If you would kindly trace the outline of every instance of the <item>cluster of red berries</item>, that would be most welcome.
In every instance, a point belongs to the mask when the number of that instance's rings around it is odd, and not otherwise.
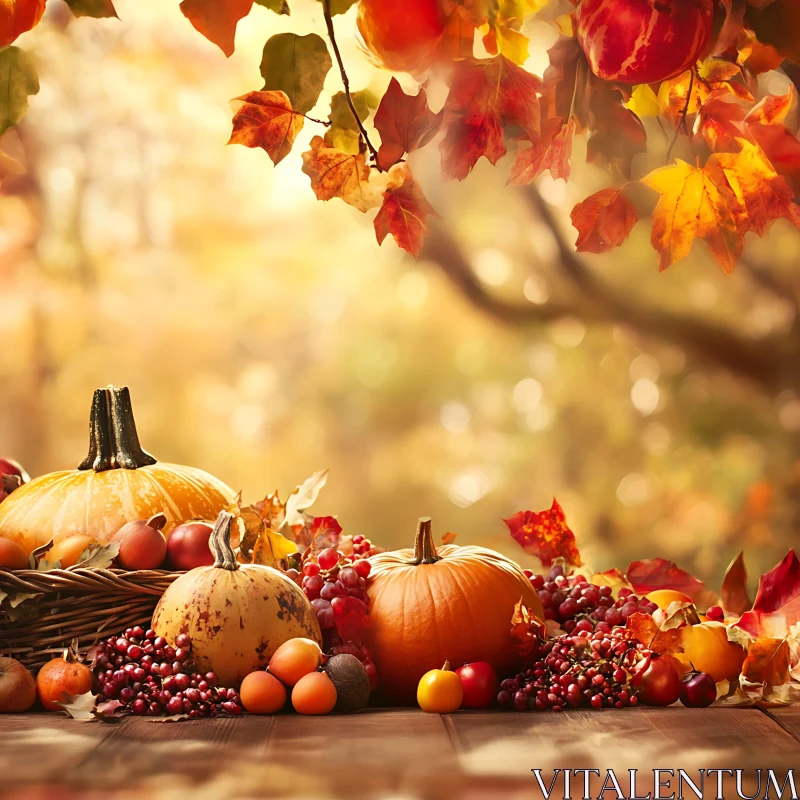
[[[548,576],[536,575],[529,570],[524,572],[537,592],[543,606],[545,619],[557,621],[563,629],[569,633],[576,629],[577,621],[586,620],[594,627],[598,622],[606,622],[612,627],[625,624],[626,619],[634,613],[652,614],[659,607],[655,603],[639,597],[627,588],[620,589],[616,601],[612,595],[611,587],[594,585],[582,574],[566,576],[560,566],[554,566]]]
[[[140,625],[126,630],[123,636],[112,636],[94,648],[93,672],[97,705],[109,700],[116,700],[132,714],[141,716],[184,715],[190,718],[212,717],[222,714],[238,715],[242,713],[242,705],[237,690],[217,686],[218,680],[215,672],[199,673],[191,655],[191,638],[185,634],[178,635],[174,647],[152,630],[145,631]]]
[[[532,710],[544,710],[563,711],[566,707],[619,708],[638,705],[637,690],[631,683],[631,675],[635,665],[651,652],[641,643],[633,638],[625,628],[613,628],[605,621],[596,623],[594,631],[589,620],[578,621],[572,634],[565,634],[540,644],[535,660],[525,672],[502,681],[497,698],[499,705],[507,707],[512,706],[519,711]]]

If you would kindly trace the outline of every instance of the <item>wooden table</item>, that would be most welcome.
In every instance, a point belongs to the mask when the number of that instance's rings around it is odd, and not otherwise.
[[[118,724],[80,723],[52,713],[0,716],[0,799],[5,800],[61,800],[121,797],[173,800],[190,796],[204,800],[265,797],[430,798],[477,800],[542,797],[531,770],[540,767],[548,784],[556,769],[600,769],[602,778],[592,778],[592,797],[596,797],[608,769],[613,769],[627,793],[630,768],[639,769],[637,787],[641,796],[654,791],[652,768],[684,770],[697,781],[699,768],[744,769],[745,792],[753,795],[757,769],[775,768],[782,781],[787,769],[798,768],[797,783],[800,791],[800,708],[761,710],[753,708],[672,709],[627,709],[619,711],[572,711],[564,713],[468,712],[440,716],[413,710],[367,710],[351,716],[302,717],[290,713],[267,718],[250,716],[165,724],[130,718]],[[736,798],[734,778],[726,778],[725,798]],[[573,786],[572,797],[582,798],[582,777]],[[715,797],[714,783],[708,783],[706,797]],[[564,796],[561,782],[552,797]],[[610,790],[603,795],[606,800],[618,796]]]

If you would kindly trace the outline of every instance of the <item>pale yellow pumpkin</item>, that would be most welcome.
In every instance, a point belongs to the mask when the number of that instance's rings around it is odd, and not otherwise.
[[[230,536],[233,514],[222,511],[209,540],[216,561],[211,567],[197,567],[182,575],[168,587],[153,614],[152,629],[173,644],[180,634],[189,634],[192,644],[192,656],[202,672],[214,671],[223,686],[238,686],[244,677],[255,670],[264,669],[279,646],[290,639],[301,637],[321,644],[322,640],[319,623],[310,603],[298,585],[282,572],[260,564],[239,564],[230,545]]]
[[[37,478],[14,491],[0,505],[0,536],[18,542],[27,554],[51,540],[55,542],[77,535],[85,535],[102,543],[108,542],[124,523],[137,519],[145,519],[163,511],[167,519],[165,535],[176,525],[190,519],[214,519],[221,510],[231,507],[236,497],[233,490],[211,475],[196,468],[158,462],[140,447],[127,388],[110,388],[95,391],[91,415],[90,453],[78,469],[51,473]]]

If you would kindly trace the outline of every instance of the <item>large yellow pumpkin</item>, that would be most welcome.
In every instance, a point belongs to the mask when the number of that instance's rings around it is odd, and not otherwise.
[[[172,643],[181,634],[188,634],[192,641],[192,656],[203,671],[213,670],[223,685],[236,687],[247,674],[266,667],[274,651],[287,640],[300,637],[322,642],[320,626],[310,603],[299,586],[283,573],[270,567],[256,564],[239,564],[230,544],[232,513],[221,511],[209,541],[216,560],[213,566],[196,568],[182,575],[170,585],[160,600],[153,617],[152,629]]]
[[[434,546],[430,518],[421,518],[414,548],[379,554],[370,558],[371,572],[367,589],[370,601],[370,620],[367,645],[378,672],[381,692],[388,703],[414,704],[418,681],[428,670],[437,669],[448,659],[454,668],[468,662],[488,661],[501,677],[507,677],[519,668],[520,658],[511,635],[511,621],[515,606],[520,600],[538,616],[543,617],[543,609],[537,594],[519,566],[497,552],[476,546]]]
[[[158,462],[140,446],[127,388],[109,388],[95,390],[91,413],[89,454],[76,470],[54,472],[37,478],[14,491],[0,505],[0,536],[18,542],[27,553],[52,540],[56,542],[75,535],[84,535],[103,543],[108,542],[124,523],[135,519],[145,519],[163,511],[168,521],[164,531],[167,535],[174,526],[189,519],[215,519],[220,510],[229,508],[236,498],[233,490],[211,475],[196,468]]]

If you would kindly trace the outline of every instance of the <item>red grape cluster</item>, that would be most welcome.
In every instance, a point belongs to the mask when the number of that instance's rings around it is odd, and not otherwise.
[[[523,673],[502,681],[497,699],[500,706],[512,706],[518,710],[547,710],[562,711],[567,707],[620,708],[638,705],[637,690],[630,684],[631,673],[635,665],[650,652],[642,643],[632,638],[627,630],[622,628],[612,629],[608,622],[597,622],[594,632],[588,619],[577,622],[574,632],[541,643],[535,662]]]
[[[353,552],[350,557],[353,562],[363,559],[365,559],[377,552],[378,552],[369,539],[360,535],[352,536],[352,548]]]
[[[560,565],[551,569],[548,576],[536,575],[529,570],[524,570],[537,592],[543,606],[545,619],[557,621],[563,629],[569,633],[575,630],[579,621],[586,620],[594,627],[598,622],[606,622],[612,627],[625,624],[627,618],[636,612],[652,615],[658,605],[644,598],[640,598],[628,588],[620,589],[616,601],[612,595],[612,587],[595,585],[582,575],[565,576]]]
[[[187,634],[178,635],[174,647],[150,630],[137,626],[126,630],[123,636],[112,636],[94,648],[93,670],[97,705],[108,700],[116,700],[132,714],[142,716],[185,715],[192,719],[217,716],[222,713],[237,715],[242,714],[242,704],[236,690],[217,686],[218,680],[215,672],[199,673],[191,656],[191,640]]]

